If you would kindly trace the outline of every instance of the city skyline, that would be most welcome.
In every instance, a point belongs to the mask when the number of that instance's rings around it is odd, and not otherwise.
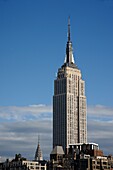
[[[53,85],[53,81],[58,68],[60,67],[64,60],[65,50],[65,46],[67,39],[67,21],[69,14],[71,19],[71,30],[75,61],[81,70],[84,79],[86,83],[86,92],[88,108],[88,141],[99,143],[99,146],[107,153],[112,151],[112,141],[113,137],[112,133],[113,113],[113,104],[112,100],[113,90],[112,88],[113,84],[112,74],[113,70],[112,64],[113,60],[113,25],[112,21],[113,13],[113,0],[99,0],[73,1],[69,5],[67,1],[58,1],[54,3],[50,0],[49,2],[41,1],[29,1],[0,0],[0,15],[1,19],[0,28],[0,76],[1,80],[0,91],[0,145],[1,150],[0,156],[7,157],[13,157],[16,152],[20,152],[27,157],[33,158],[36,149],[38,138],[38,133],[40,134],[42,143],[41,147],[44,155],[48,155],[52,148],[52,107]],[[31,149],[28,148],[32,145]]]

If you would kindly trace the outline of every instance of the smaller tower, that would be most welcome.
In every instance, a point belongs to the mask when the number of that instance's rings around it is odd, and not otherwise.
[[[38,144],[35,154],[35,159],[36,161],[40,161],[44,159],[43,158],[42,152],[40,147],[39,138],[38,136]]]

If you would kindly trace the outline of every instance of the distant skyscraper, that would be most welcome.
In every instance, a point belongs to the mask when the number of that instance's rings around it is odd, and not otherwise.
[[[42,152],[40,147],[39,138],[38,139],[38,144],[35,154],[35,160],[39,161],[42,160],[43,160]]]
[[[57,145],[62,145],[65,152],[69,145],[69,144],[84,143],[88,142],[87,141],[87,136],[86,107],[85,85],[85,83],[82,79],[81,71],[78,68],[74,61],[73,53],[72,44],[70,37],[70,18],[68,21],[68,39],[66,49],[66,55],[64,63],[58,70],[57,77],[55,81],[54,82],[54,86],[53,107],[53,148]]]

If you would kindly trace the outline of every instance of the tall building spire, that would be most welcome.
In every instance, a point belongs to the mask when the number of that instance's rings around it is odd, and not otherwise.
[[[68,19],[68,42],[70,42],[70,16]]]
[[[77,66],[75,64],[73,55],[73,51],[71,39],[70,28],[70,16],[68,19],[68,38],[66,48],[66,55],[64,63],[64,65],[71,67],[76,67],[77,69]]]
[[[42,152],[40,146],[39,140],[40,140],[38,135],[38,144],[35,154],[35,160],[39,161],[42,160],[43,160]]]

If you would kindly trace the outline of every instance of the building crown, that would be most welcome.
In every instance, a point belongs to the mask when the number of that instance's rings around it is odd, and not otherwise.
[[[70,16],[68,19],[68,39],[66,47],[66,54],[64,64],[63,66],[67,66],[77,68],[77,66],[75,64],[74,60],[73,51],[71,39],[70,26]]]
[[[43,160],[42,152],[40,147],[39,138],[38,139],[38,144],[35,154],[35,160],[39,161],[42,160]]]

